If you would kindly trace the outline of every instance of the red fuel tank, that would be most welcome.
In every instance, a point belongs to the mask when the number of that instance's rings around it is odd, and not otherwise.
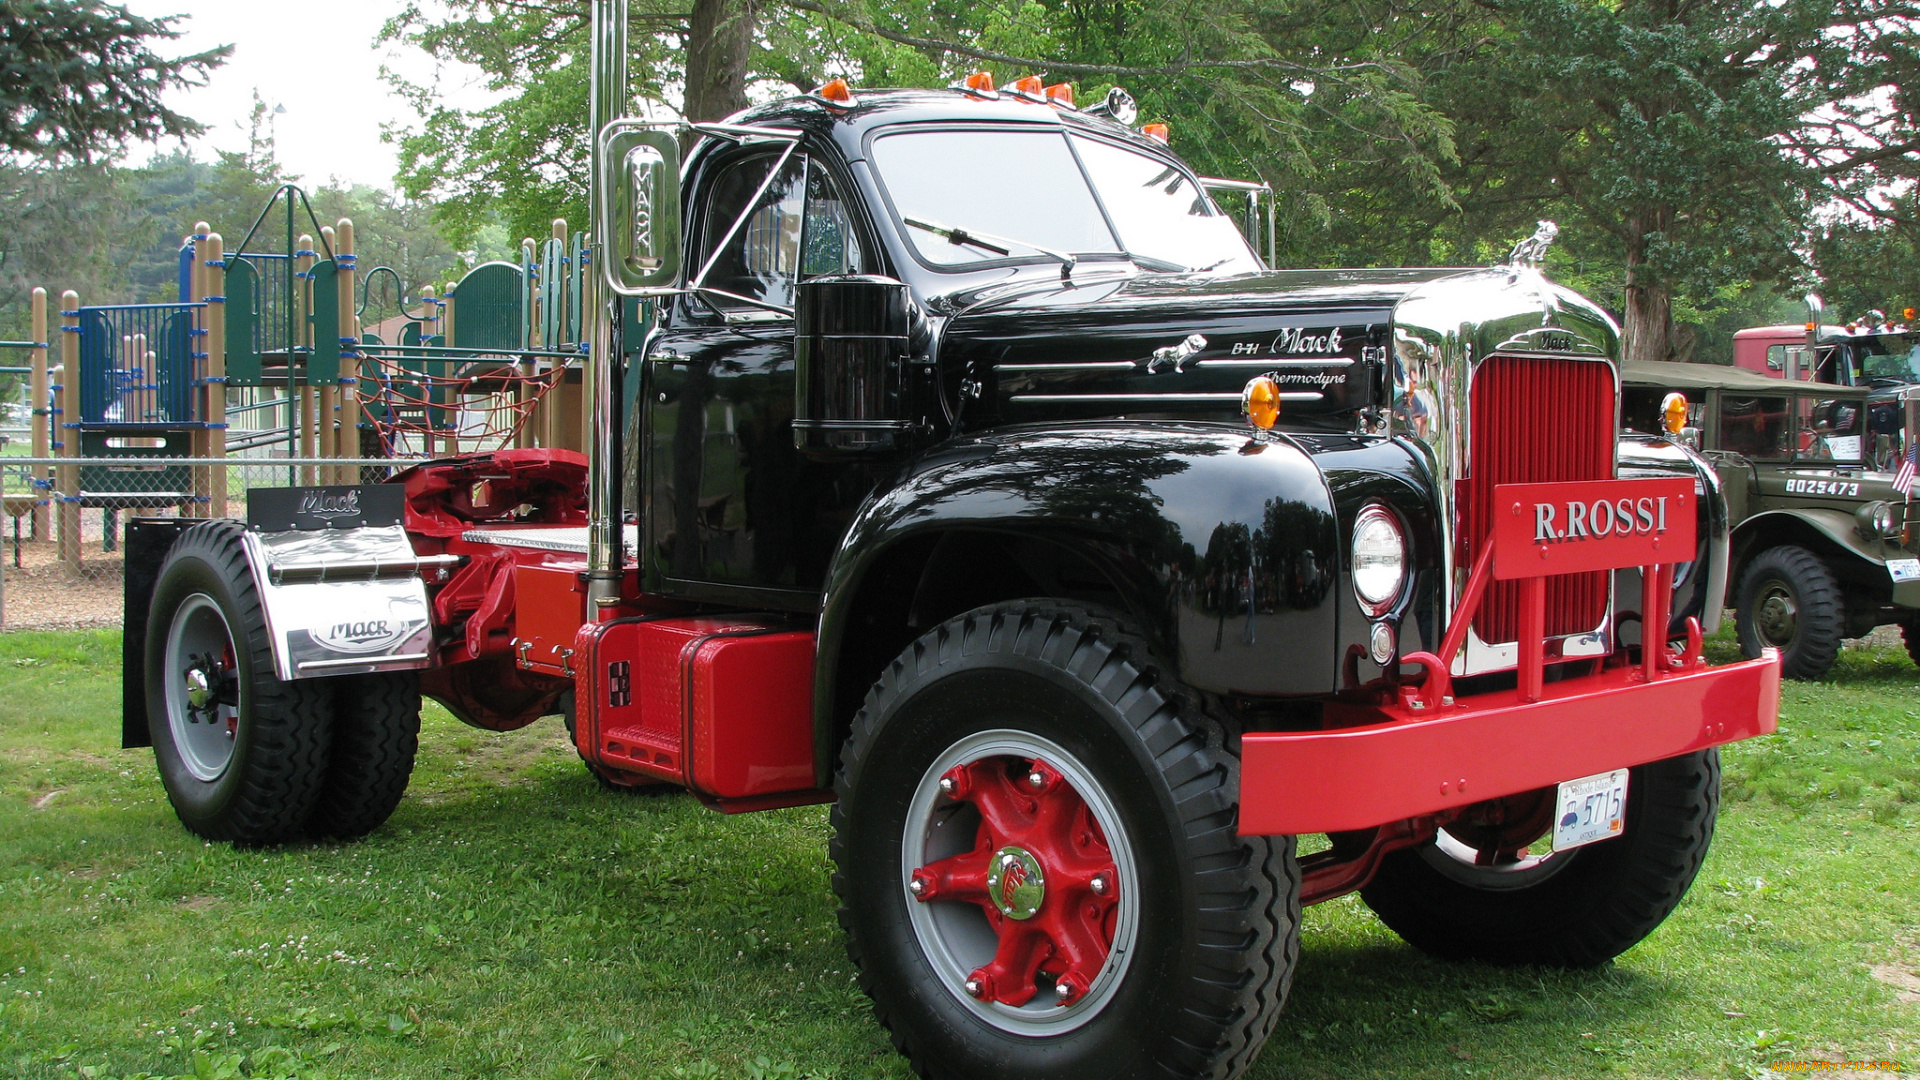
[[[729,616],[625,619],[581,627],[575,644],[576,743],[584,757],[610,767],[665,779],[720,800],[758,799],[814,788],[811,709],[814,634],[788,628],[774,619]]]

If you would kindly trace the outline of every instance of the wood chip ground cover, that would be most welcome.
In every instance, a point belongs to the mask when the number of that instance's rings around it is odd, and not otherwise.
[[[506,736],[470,730],[430,708],[415,783],[392,822],[364,843],[247,850],[201,843],[178,826],[154,775],[150,751],[119,751],[118,633],[0,634],[0,1077],[227,1076],[231,1077],[907,1077],[854,985],[833,917],[823,807],[725,818],[684,796],[605,793],[581,768],[552,720]],[[1896,1060],[1920,1071],[1920,949],[1920,671],[1896,648],[1850,649],[1829,681],[1787,687],[1783,733],[1726,752],[1726,803],[1712,853],[1687,902],[1653,938],[1598,972],[1507,970],[1434,962],[1400,943],[1353,897],[1308,911],[1293,1000],[1252,1077],[1762,1077],[1776,1061]]]

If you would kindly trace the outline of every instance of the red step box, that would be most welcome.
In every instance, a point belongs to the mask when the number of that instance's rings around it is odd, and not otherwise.
[[[728,799],[767,803],[770,797],[813,791],[812,675],[816,638],[768,616],[635,617],[582,626],[575,643],[576,743],[588,761],[681,784],[722,803],[722,809],[752,809],[760,806],[727,806]]]

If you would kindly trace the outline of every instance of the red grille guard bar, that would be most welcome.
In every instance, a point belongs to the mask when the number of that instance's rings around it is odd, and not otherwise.
[[[1372,706],[1328,705],[1325,731],[1247,733],[1242,738],[1240,832],[1245,835],[1307,834],[1359,830],[1452,811],[1474,803],[1550,786],[1565,780],[1685,754],[1777,730],[1779,659],[1771,649],[1760,659],[1713,667],[1702,662],[1700,623],[1689,618],[1684,645],[1647,647],[1636,665],[1619,649],[1594,674],[1544,682],[1545,579],[1548,575],[1638,565],[1642,567],[1644,627],[1666,627],[1674,563],[1660,561],[1660,548],[1692,557],[1692,481],[1634,480],[1540,485],[1501,485],[1494,505],[1512,508],[1512,523],[1501,513],[1477,560],[1438,655],[1421,651],[1403,659],[1425,669],[1420,684],[1401,687],[1397,700]],[[1521,580],[1518,685],[1513,689],[1456,698],[1449,673],[1490,579]],[[1556,533],[1554,508],[1580,504],[1582,524],[1600,521],[1583,513],[1604,503],[1610,527],[1618,504],[1636,508],[1640,500],[1669,499],[1657,522],[1676,517],[1675,527],[1588,536],[1571,527]],[[1629,527],[1653,515],[1635,514]]]

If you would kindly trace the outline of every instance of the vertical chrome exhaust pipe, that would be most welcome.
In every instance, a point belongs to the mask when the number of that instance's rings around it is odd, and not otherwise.
[[[622,301],[607,285],[597,263],[605,255],[609,238],[592,235],[588,247],[591,271],[582,275],[582,339],[590,345],[583,372],[583,395],[588,411],[587,451],[589,459],[588,618],[597,618],[598,609],[618,603],[624,566],[620,472],[622,465],[618,380]],[[610,194],[602,187],[601,132],[623,112],[628,86],[628,0],[591,0],[590,142],[592,147],[589,223],[599,223]]]

